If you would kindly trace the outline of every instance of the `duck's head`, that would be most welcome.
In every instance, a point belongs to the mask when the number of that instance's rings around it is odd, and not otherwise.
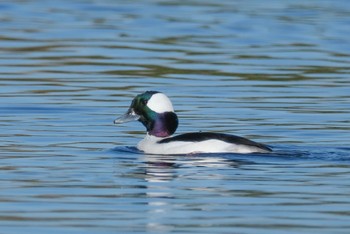
[[[147,91],[143,93],[136,96],[133,100],[126,114],[125,114],[118,118],[114,122],[115,124],[138,120],[146,127],[148,134],[158,137],[167,137],[171,135],[176,131],[178,124],[178,120],[177,116],[174,112],[172,104],[168,97],[164,94],[160,92],[154,91]]]

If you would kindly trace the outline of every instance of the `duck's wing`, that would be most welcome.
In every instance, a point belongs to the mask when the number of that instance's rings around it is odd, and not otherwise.
[[[158,142],[159,143],[168,143],[176,141],[185,141],[197,142],[216,139],[222,141],[233,144],[253,146],[267,151],[270,152],[273,150],[266,145],[252,141],[243,137],[221,133],[203,132],[191,132],[193,133],[188,133],[182,134],[172,137],[163,139]]]

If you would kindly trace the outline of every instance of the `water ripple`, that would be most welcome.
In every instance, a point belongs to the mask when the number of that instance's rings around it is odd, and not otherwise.
[[[349,74],[350,48],[348,44],[350,7],[348,1],[247,1],[137,1],[60,1],[59,5],[51,1],[30,0],[26,1],[1,1],[0,6],[0,85],[2,89],[0,93],[0,161],[0,224],[4,233],[143,233],[166,232],[201,233],[347,233],[349,229],[349,136]],[[275,151],[270,154],[204,154],[181,156],[145,155],[134,147],[145,135],[143,126],[138,123],[113,126],[115,117],[125,112],[134,96],[146,90],[164,91],[172,100],[180,120],[178,134],[193,131],[212,131],[238,135],[271,145]]]

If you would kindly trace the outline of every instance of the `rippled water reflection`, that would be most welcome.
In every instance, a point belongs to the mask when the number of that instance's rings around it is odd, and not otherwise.
[[[350,17],[350,4],[346,1],[250,1],[246,2],[226,1],[110,1],[31,1],[1,1],[0,6],[0,111],[1,130],[0,137],[0,233],[143,233],[166,232],[203,233],[348,233],[350,214],[349,121],[350,111],[349,76],[350,48],[348,41]],[[179,132],[206,130],[237,134],[271,145],[276,151],[270,155],[239,155],[235,154],[197,155],[182,157],[145,155],[132,148],[144,136],[143,127],[137,123],[114,127],[111,121],[125,111],[133,96],[146,90],[161,90],[171,98],[180,118]]]

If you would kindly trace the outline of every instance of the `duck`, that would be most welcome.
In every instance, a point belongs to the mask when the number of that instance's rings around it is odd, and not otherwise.
[[[238,136],[224,133],[206,132],[195,132],[185,133],[173,136],[178,126],[179,122],[171,101],[164,93],[157,91],[147,91],[136,96],[132,101],[130,106],[125,114],[114,120],[114,124],[119,124],[132,121],[138,121],[143,124],[147,132],[145,138],[137,144],[137,149],[147,154],[178,155],[186,155],[204,153],[240,153],[244,154],[251,153],[269,153],[273,151],[269,146]]]

